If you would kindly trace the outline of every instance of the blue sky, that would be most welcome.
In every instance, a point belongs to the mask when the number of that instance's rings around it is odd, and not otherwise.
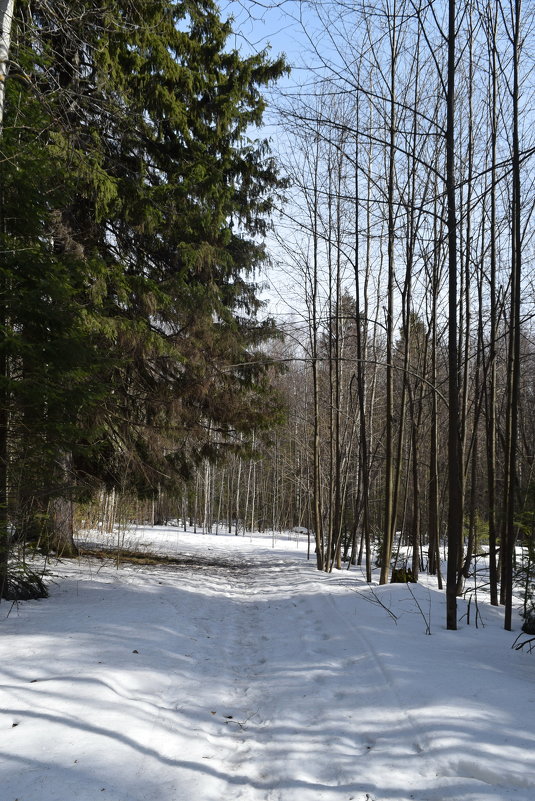
[[[292,12],[295,12],[296,4],[291,0],[275,7],[267,7],[268,3],[258,3],[253,0],[221,0],[220,7],[225,18],[231,16],[235,19],[234,26],[237,33],[235,43],[236,47],[247,50],[258,51],[270,45],[275,56],[284,51],[290,61],[295,61],[301,44],[299,26],[292,17]]]
[[[276,103],[279,91],[289,95],[303,79],[308,70],[307,66],[313,59],[309,37],[317,44],[320,37],[314,35],[314,27],[319,24],[307,7],[307,3],[296,0],[274,0],[270,5],[270,0],[218,0],[223,18],[234,17],[235,39],[228,44],[237,48],[245,55],[268,48],[273,58],[283,54],[292,70],[290,76],[279,80],[273,89],[272,100]],[[301,312],[295,306],[300,307],[303,303],[295,297],[295,279],[287,268],[279,263],[284,260],[274,237],[268,236],[268,249],[274,257],[274,263],[259,275],[259,281],[267,281],[270,285],[260,295],[268,303],[270,312],[284,318],[295,311],[299,317]],[[272,149],[275,154],[291,146],[285,135],[281,135],[280,125],[276,113],[270,114],[269,95],[268,91],[268,109],[264,118],[264,126],[259,130],[251,131],[251,136],[270,139]],[[302,26],[299,15],[302,11],[305,15],[306,25]],[[273,223],[278,225],[278,218],[275,212]]]

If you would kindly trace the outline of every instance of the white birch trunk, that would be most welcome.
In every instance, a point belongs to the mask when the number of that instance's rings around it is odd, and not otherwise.
[[[0,134],[1,134],[3,122],[3,115],[5,92],[5,83],[7,76],[9,65],[9,52],[11,37],[11,31],[13,18],[14,0],[0,0]]]

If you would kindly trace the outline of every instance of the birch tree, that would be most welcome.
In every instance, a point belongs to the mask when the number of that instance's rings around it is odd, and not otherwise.
[[[9,56],[14,6],[14,0],[0,0],[0,136],[2,131],[5,95],[5,85],[9,67]]]

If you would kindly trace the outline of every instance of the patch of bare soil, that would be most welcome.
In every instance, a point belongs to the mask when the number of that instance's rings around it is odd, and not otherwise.
[[[146,551],[140,552],[135,550],[111,548],[97,548],[79,547],[80,555],[89,556],[97,559],[119,561],[137,565],[152,566],[165,566],[192,569],[219,569],[243,572],[255,567],[255,563],[251,561],[244,562],[199,555],[200,554],[172,556]]]

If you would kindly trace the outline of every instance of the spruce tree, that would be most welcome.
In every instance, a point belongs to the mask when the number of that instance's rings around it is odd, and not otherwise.
[[[260,90],[283,72],[282,61],[269,61],[265,53],[246,59],[226,46],[230,30],[212,2],[87,2],[47,4],[20,1],[16,6],[2,145],[2,250],[10,254],[2,263],[6,302],[2,349],[7,368],[2,380],[2,412],[9,421],[11,515],[25,537],[36,521],[47,520],[49,544],[73,552],[70,534],[58,544],[57,520],[81,492],[90,492],[99,482],[147,493],[187,475],[195,461],[228,449],[241,433],[267,426],[279,413],[278,401],[269,390],[261,347],[274,330],[270,322],[259,324],[254,272],[264,258],[262,241],[274,193],[281,185],[265,142],[249,141],[250,127],[260,123],[264,106]]]

